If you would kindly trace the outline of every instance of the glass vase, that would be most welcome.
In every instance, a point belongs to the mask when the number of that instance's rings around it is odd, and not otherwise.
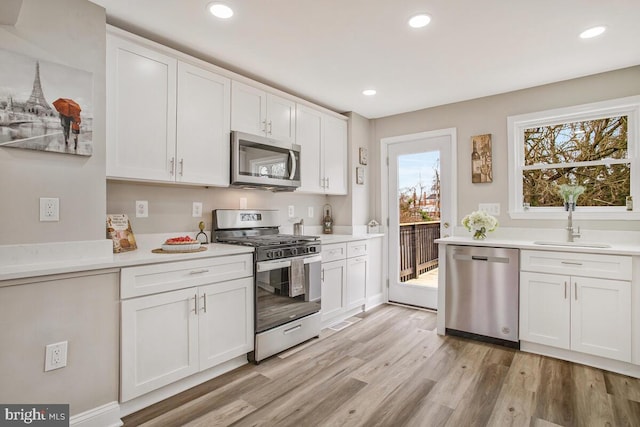
[[[486,239],[486,228],[484,227],[475,230],[473,237],[473,239],[478,240],[482,240]]]

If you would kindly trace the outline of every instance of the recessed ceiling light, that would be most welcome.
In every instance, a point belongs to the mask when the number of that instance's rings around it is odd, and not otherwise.
[[[607,27],[601,26],[597,26],[588,29],[580,33],[580,38],[586,39],[596,37],[600,35],[605,32],[606,28]]]
[[[218,18],[223,19],[227,19],[232,17],[234,13],[230,7],[225,4],[221,3],[209,3],[208,8],[211,14]]]
[[[408,22],[409,26],[413,27],[414,28],[421,28],[426,26],[430,23],[431,19],[430,15],[422,13],[423,14],[418,14],[411,17]]]
[[[362,91],[363,95],[370,96],[372,96],[376,94],[377,93],[375,89],[367,89]]]

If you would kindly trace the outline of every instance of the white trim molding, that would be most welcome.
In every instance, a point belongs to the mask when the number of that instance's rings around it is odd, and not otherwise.
[[[640,184],[640,149],[640,95],[634,96],[593,103],[507,117],[508,142],[509,204],[508,213],[512,219],[564,219],[567,215],[563,207],[530,207],[525,209],[523,205],[522,172],[526,169],[531,169],[524,166],[524,130],[535,126],[545,126],[583,120],[590,120],[615,115],[628,115],[628,160],[624,163],[629,163],[631,168],[631,195],[636,201],[633,211],[628,211],[623,207],[599,207],[577,206],[574,215],[574,219],[621,220],[640,220]]]
[[[70,426],[79,427],[118,427],[123,425],[123,424],[120,418],[120,407],[117,401],[113,401],[104,405],[94,408],[79,414],[74,415],[70,417]]]

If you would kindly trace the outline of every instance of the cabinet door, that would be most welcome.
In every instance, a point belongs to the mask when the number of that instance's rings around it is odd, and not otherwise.
[[[296,116],[296,106],[295,102],[271,94],[267,94],[267,136],[274,139],[285,142],[295,143],[296,136],[295,132]]]
[[[266,93],[261,90],[245,84],[234,81],[232,83],[231,110],[231,130],[240,131],[252,134],[265,136],[267,129],[267,116]]]
[[[189,288],[181,290],[127,300],[121,303],[121,400],[126,401],[198,372],[198,343],[197,288]]]
[[[346,306],[347,310],[361,306],[366,302],[366,297],[365,299],[368,265],[368,259],[365,255],[361,257],[347,259],[346,302]]]
[[[630,282],[613,280],[577,277],[573,276],[571,285],[572,291],[571,336],[571,346],[573,350],[627,362],[631,362],[631,297]]]
[[[535,273],[521,272],[520,277],[520,339],[526,341],[567,349],[570,345],[570,319],[571,321],[570,276],[565,276]]]
[[[199,288],[199,317],[200,371],[252,351],[254,346],[253,293],[253,278],[249,277],[205,286]]]
[[[222,186],[229,186],[230,148],[230,79],[180,61],[178,65],[178,78],[176,180],[180,182]]]
[[[107,35],[107,176],[111,177],[163,181],[173,181],[176,137],[176,59],[112,35]]]
[[[321,149],[322,135],[322,113],[302,105],[297,105],[296,143],[301,146],[301,186],[297,191],[324,194],[323,158]]]
[[[329,319],[344,311],[346,304],[346,260],[341,260],[322,264],[322,278],[321,305],[322,321]]]
[[[331,194],[345,195],[348,191],[347,176],[347,122],[343,120],[326,115],[323,116],[323,140],[324,162],[325,192]]]

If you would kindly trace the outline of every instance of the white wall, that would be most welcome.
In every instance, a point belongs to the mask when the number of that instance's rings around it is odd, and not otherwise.
[[[104,9],[86,0],[24,0],[16,26],[0,26],[0,48],[93,73],[93,100],[94,108],[93,135],[94,153],[89,157],[7,148],[0,148],[0,244],[28,243],[62,241],[91,240],[104,238],[104,220],[106,201],[105,165],[105,50],[106,18]],[[60,201],[60,222],[39,222],[39,197],[58,197]]]
[[[566,226],[565,221],[537,220],[511,220],[506,212],[508,205],[507,116],[630,96],[640,94],[640,66],[600,74],[458,103],[377,119],[373,123],[376,155],[379,151],[379,145],[382,138],[453,127],[457,128],[458,146],[457,158],[458,186],[455,198],[458,208],[457,224],[468,213],[478,208],[478,202],[501,203],[501,214],[498,218],[501,226],[518,227],[558,228]],[[494,183],[472,184],[470,171],[471,159],[471,136],[492,133]],[[640,221],[579,221],[579,226],[594,229],[640,230]],[[378,175],[373,196],[378,197],[381,191]],[[381,207],[379,201],[376,205],[376,215],[380,217]]]

